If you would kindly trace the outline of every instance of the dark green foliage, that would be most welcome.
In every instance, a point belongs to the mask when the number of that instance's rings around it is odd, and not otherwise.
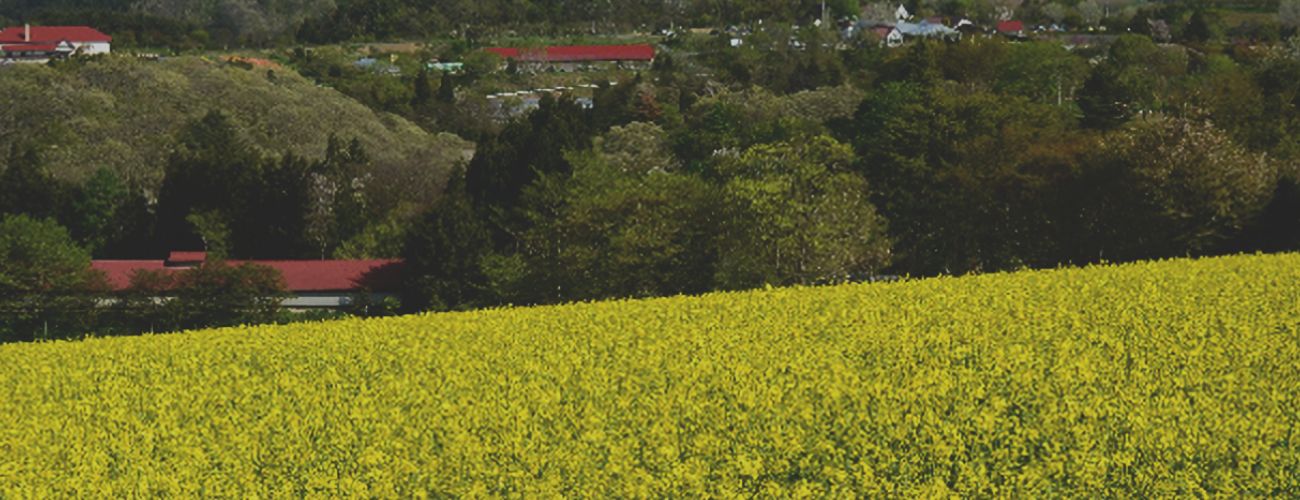
[[[759,144],[785,141],[800,135],[814,135],[824,132],[823,120],[849,116],[861,97],[850,92],[841,92],[844,88],[821,89],[815,92],[803,92],[779,97],[760,88],[752,88],[744,92],[730,92],[698,100],[686,113],[684,126],[678,129],[674,140],[676,152],[695,170],[707,172],[709,168],[707,160],[717,154],[728,151],[744,149]]]
[[[517,208],[523,189],[540,175],[567,174],[572,169],[564,156],[566,150],[587,148],[595,131],[588,114],[569,98],[556,99],[547,96],[540,102],[540,108],[526,117],[507,126],[499,136],[482,141],[466,175],[467,191],[475,203],[505,215]]]
[[[409,311],[458,309],[482,305],[487,280],[481,269],[481,261],[491,250],[491,238],[483,217],[475,209],[461,175],[455,175],[440,199],[420,222],[409,231],[404,253],[406,278],[402,304]]]
[[[1197,43],[1203,43],[1217,39],[1222,36],[1222,28],[1219,21],[1216,16],[1208,12],[1204,9],[1197,9],[1189,19],[1182,33],[1182,37],[1185,41]]]
[[[1253,75],[1261,103],[1260,114],[1251,118],[1251,122],[1255,127],[1248,144],[1267,152],[1276,157],[1293,162],[1300,160],[1300,58],[1270,60],[1257,69]]]
[[[1239,242],[1235,245],[1229,246],[1227,250],[1259,250],[1275,252],[1300,250],[1300,176],[1293,172],[1281,177],[1268,205],[1264,207],[1258,216],[1247,225]]]
[[[213,40],[209,33],[201,28],[199,24],[187,20],[168,17],[147,11],[106,6],[101,2],[95,2],[99,4],[74,7],[56,7],[47,3],[40,8],[17,11],[26,21],[43,25],[90,25],[101,31],[112,35],[114,48],[164,48],[176,50],[188,50],[214,45],[215,41],[228,43],[234,40]]]
[[[413,92],[414,96],[411,102],[412,109],[418,109],[430,103],[434,95],[434,91],[428,70],[423,68],[415,79],[413,86]]]
[[[1110,129],[1126,122],[1130,117],[1143,112],[1164,111],[1169,108],[1177,81],[1186,76],[1189,64],[1187,52],[1180,47],[1159,47],[1147,37],[1125,35],[1119,37],[1111,46],[1106,60],[1094,68],[1092,73],[1084,83],[1078,95],[1078,104],[1084,115],[1082,122],[1085,127],[1096,129]]]
[[[1119,72],[1113,65],[1105,64],[1096,67],[1083,85],[1079,93],[1078,105],[1083,113],[1082,123],[1085,127],[1102,130],[1112,129],[1124,123],[1133,115],[1137,99],[1133,90],[1121,80]]]
[[[324,163],[316,166],[290,153],[278,159],[266,157],[245,142],[223,114],[215,112],[192,124],[179,138],[181,146],[169,162],[159,198],[159,233],[163,247],[169,249],[211,248],[216,241],[209,241],[197,230],[221,224],[228,229],[228,240],[219,242],[233,257],[290,258],[310,255],[314,243],[324,243],[323,253],[360,231],[366,214],[364,196],[353,181],[359,174],[357,164],[365,164],[365,156],[358,143],[345,151],[338,140],[332,138]],[[328,236],[313,238],[314,204],[326,204]],[[328,200],[314,189],[320,183],[329,183]]]
[[[1114,260],[1136,260],[1189,254],[1202,255],[1213,252],[1241,233],[1244,227],[1264,209],[1277,188],[1277,168],[1265,156],[1251,153],[1237,145],[1224,133],[1209,123],[1157,117],[1136,122],[1128,128],[1108,135],[1099,148],[1086,161],[1086,171],[1080,186],[1085,203],[1078,209],[1085,219],[1077,249],[1096,258]]]
[[[746,37],[741,47],[729,47],[727,37],[718,37],[706,60],[713,66],[724,72],[729,79],[742,86],[757,85],[783,93],[841,84],[845,81],[848,71],[839,51],[833,49],[839,37],[833,32],[815,28],[792,30],[777,26],[771,26]]]
[[[0,214],[25,214],[38,218],[52,217],[57,214],[62,200],[62,186],[48,174],[35,147],[31,146],[21,147],[16,145],[10,148],[7,166],[0,175]]]
[[[180,316],[182,312],[169,297],[175,292],[176,278],[172,272],[160,270],[141,270],[131,276],[129,289],[115,295],[116,302],[111,305],[106,313],[109,319],[100,329],[103,333],[116,334],[151,333],[176,329],[180,324]]]
[[[456,99],[455,89],[456,85],[455,78],[449,74],[445,74],[440,78],[436,96],[439,102],[446,104],[454,104]]]
[[[127,204],[131,201],[125,185],[110,169],[99,169],[83,185],[72,202],[73,209],[71,231],[93,254],[100,254],[125,236],[139,236],[129,233],[128,229],[131,219],[127,212]]]
[[[610,131],[592,151],[572,154],[575,169],[571,178],[540,183],[534,193],[532,217],[535,225],[524,238],[539,297],[529,297],[533,301],[581,300],[608,297],[640,297],[702,292],[711,289],[718,190],[699,177],[679,171],[666,142],[666,135],[658,126],[636,123]]]
[[[792,21],[802,23],[821,16],[824,2],[827,21],[857,14],[859,0],[720,0],[643,1],[499,0],[176,0],[160,1],[130,0],[6,0],[0,3],[0,16],[69,24],[90,24],[98,20],[115,29],[129,43],[156,46],[226,45],[230,44],[265,45],[295,40],[316,44],[355,40],[377,40],[445,35],[452,30],[471,43],[484,34],[514,29],[532,33],[589,32],[593,29],[610,32],[651,26],[718,25],[765,20],[772,24]]]
[[[882,69],[883,77],[888,81],[905,81],[924,85],[933,84],[944,76],[940,62],[945,49],[941,41],[925,40],[912,44],[900,51],[898,55],[888,61]]]
[[[164,247],[172,249],[203,249],[203,242],[188,219],[192,214],[215,212],[232,224],[243,221],[237,214],[252,206],[255,195],[246,189],[260,181],[262,156],[242,139],[224,114],[214,111],[187,127],[178,138],[179,146],[168,163],[163,184],[159,193],[159,235]]]
[[[1071,143],[1071,118],[1057,107],[1032,103],[1025,99],[942,87],[929,89],[909,84],[890,84],[866,99],[855,118],[853,143],[861,157],[861,170],[874,186],[876,203],[890,223],[899,271],[917,274],[960,273],[1053,263],[1058,255],[1054,244],[1061,229],[1051,216],[1056,185],[1069,178],[1081,147]]]
[[[306,217],[310,202],[308,190],[310,163],[305,159],[286,152],[278,161],[264,158],[259,179],[252,185],[242,187],[251,192],[249,203],[243,210],[235,210],[240,221],[232,243],[241,255],[269,259],[302,257],[310,252],[305,238],[306,226]]]
[[[214,326],[228,326],[272,322],[276,317],[282,299],[286,296],[282,279],[274,269],[254,264],[246,263],[236,266],[216,260],[206,262],[196,268],[175,275],[172,291],[175,298],[169,305],[176,312],[173,317],[177,328],[186,329]]]

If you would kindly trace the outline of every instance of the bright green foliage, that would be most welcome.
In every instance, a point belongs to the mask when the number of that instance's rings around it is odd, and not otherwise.
[[[1160,262],[884,284],[785,289],[674,298],[194,332],[187,334],[0,347],[0,497],[123,497],[136,496],[267,497],[579,496],[684,497],[750,495],[851,497],[855,496],[1094,497],[1286,496],[1300,488],[1300,448],[1293,437],[1300,420],[1300,254]]]
[[[745,288],[763,285],[811,284],[866,278],[889,262],[890,251],[884,222],[868,199],[868,182],[850,168],[855,157],[851,148],[826,136],[804,137],[794,142],[755,146],[732,158],[723,158],[715,169],[725,180],[722,190],[725,218],[719,240],[718,283],[724,288]]]
[[[666,134],[658,126],[639,122],[615,128],[598,140],[591,151],[570,155],[575,168],[571,177],[560,182],[544,182],[539,190],[535,225],[525,237],[540,290],[529,299],[549,301],[635,296],[657,296],[708,291],[712,282],[712,246],[716,225],[717,190],[697,176],[681,172],[666,143]]]
[[[51,220],[33,219],[25,215],[0,215],[0,342],[31,340],[39,338],[67,336],[87,329],[93,316],[93,297],[88,294],[100,286],[99,276],[90,270],[90,254],[73,242],[66,229]]]

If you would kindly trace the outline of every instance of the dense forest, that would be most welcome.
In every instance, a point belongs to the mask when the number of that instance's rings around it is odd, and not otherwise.
[[[540,110],[482,142],[470,168],[414,231],[406,249],[408,261],[427,281],[412,281],[414,305],[445,307],[688,293],[710,290],[868,279],[881,273],[926,276],[1242,251],[1295,249],[1300,242],[1300,196],[1296,188],[1300,141],[1300,59],[1290,52],[1201,54],[1182,46],[1161,46],[1140,35],[1117,38],[1094,63],[1053,44],[1014,44],[992,39],[954,44],[917,43],[899,51],[823,57],[810,50],[794,53],[792,64],[838,85],[780,95],[765,86],[796,90],[806,74],[779,72],[754,78],[761,86],[715,92],[689,90],[690,76],[676,73],[665,63],[588,114],[562,101],[547,101]],[[759,75],[784,65],[741,67],[745,54],[732,51],[720,65],[743,75]],[[855,76],[840,56],[871,59],[874,71]],[[780,51],[759,51],[765,57],[781,57]]]
[[[1196,2],[1147,2],[1143,0],[1065,0],[1061,1],[985,0],[911,0],[896,3],[859,0],[591,0],[0,0],[0,21],[26,21],[47,24],[95,24],[116,35],[118,44],[177,49],[239,45],[273,45],[289,43],[327,43],[352,40],[462,38],[471,42],[482,37],[511,33],[542,35],[645,32],[682,27],[714,27],[750,24],[762,21],[807,24],[819,19],[844,20],[866,14],[885,19],[902,3],[914,14],[968,17],[986,23],[1010,17],[1045,23],[1063,23],[1081,28],[1091,26],[1151,33],[1147,19],[1163,19],[1180,26],[1198,11],[1216,12],[1218,8],[1296,16],[1292,0],[1227,0]],[[1277,34],[1279,22],[1246,22],[1246,31]],[[1282,18],[1281,27],[1296,19]]]
[[[976,34],[951,43],[919,39],[891,49],[869,34],[846,37],[829,27],[774,25],[749,32],[737,47],[726,33],[665,37],[648,70],[610,68],[592,73],[527,72],[465,44],[450,50],[466,64],[460,73],[439,74],[424,66],[431,53],[359,54],[346,47],[286,46],[261,52],[265,60],[182,55],[157,61],[117,55],[0,70],[1,215],[29,218],[4,227],[35,231],[78,249],[69,259],[156,257],[171,249],[201,249],[238,259],[403,257],[407,266],[403,306],[410,311],[676,294],[757,287],[985,272],[1195,255],[1300,249],[1300,37],[1284,15],[1272,16],[1279,24],[1243,40],[1214,12],[1189,4],[1161,4],[1129,22],[1152,31],[1091,36],[1078,45],[1050,37],[1028,41]],[[548,93],[530,113],[503,113],[484,97],[495,89],[538,87],[561,77],[598,81],[581,106],[574,91]],[[95,289],[94,278],[48,283],[50,294]],[[20,262],[35,240],[10,235],[9,257]],[[375,71],[356,64],[360,56],[384,58],[394,71]],[[20,297],[26,288],[0,280],[4,297]]]

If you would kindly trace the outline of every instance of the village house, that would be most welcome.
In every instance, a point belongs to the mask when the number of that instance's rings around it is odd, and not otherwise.
[[[885,25],[877,25],[868,29],[886,46],[892,48],[897,47],[902,45],[904,41],[903,35],[898,29],[893,26]]]
[[[246,263],[259,264],[275,270],[282,276],[286,288],[291,296],[282,302],[282,306],[293,309],[336,309],[351,306],[364,292],[373,304],[395,296],[400,291],[403,262],[399,260],[377,259],[370,260],[228,260],[228,264],[236,266]],[[135,273],[142,271],[178,273],[197,267],[207,260],[205,252],[171,252],[166,260],[92,260],[92,268],[104,273],[112,290],[119,292],[127,290]]]
[[[1014,20],[999,21],[996,26],[996,32],[1008,38],[1015,40],[1023,40],[1028,38],[1025,32],[1023,22]]]
[[[849,36],[855,36],[859,33],[869,33],[879,40],[881,44],[891,48],[901,46],[906,39],[921,38],[928,38],[941,39],[947,41],[956,41],[961,39],[963,33],[946,25],[942,17],[935,16],[923,19],[918,22],[908,21],[913,17],[902,4],[895,12],[892,20],[873,19],[865,18],[861,19],[850,29],[845,32]]]
[[[12,63],[19,62],[43,63],[50,60],[79,55],[105,54],[110,52],[111,37],[93,28],[82,26],[25,26],[7,27],[0,31],[0,62]]]

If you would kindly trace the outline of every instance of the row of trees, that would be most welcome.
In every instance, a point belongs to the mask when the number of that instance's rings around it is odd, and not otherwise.
[[[342,256],[394,256],[400,253],[400,236],[387,234],[392,221],[370,206],[366,188],[371,178],[367,151],[357,142],[330,138],[323,158],[311,161],[288,152],[273,156],[248,144],[223,113],[214,111],[186,126],[177,136],[174,151],[167,163],[159,192],[132,191],[112,170],[100,169],[82,183],[63,182],[51,176],[42,164],[40,152],[33,147],[12,147],[6,168],[0,174],[0,214],[21,214],[39,218],[52,218],[69,230],[78,243],[99,258],[141,258],[179,249],[205,249],[213,256],[272,259]]]
[[[89,252],[76,244],[66,230],[51,219],[35,219],[25,215],[2,215],[0,219],[0,343],[44,339],[79,338],[87,334],[112,335],[274,321],[280,316],[279,303],[284,294],[282,280],[274,269],[253,265],[229,266],[220,261],[213,261],[180,273],[158,271],[137,273],[126,293],[110,294],[106,277],[92,268]]]

